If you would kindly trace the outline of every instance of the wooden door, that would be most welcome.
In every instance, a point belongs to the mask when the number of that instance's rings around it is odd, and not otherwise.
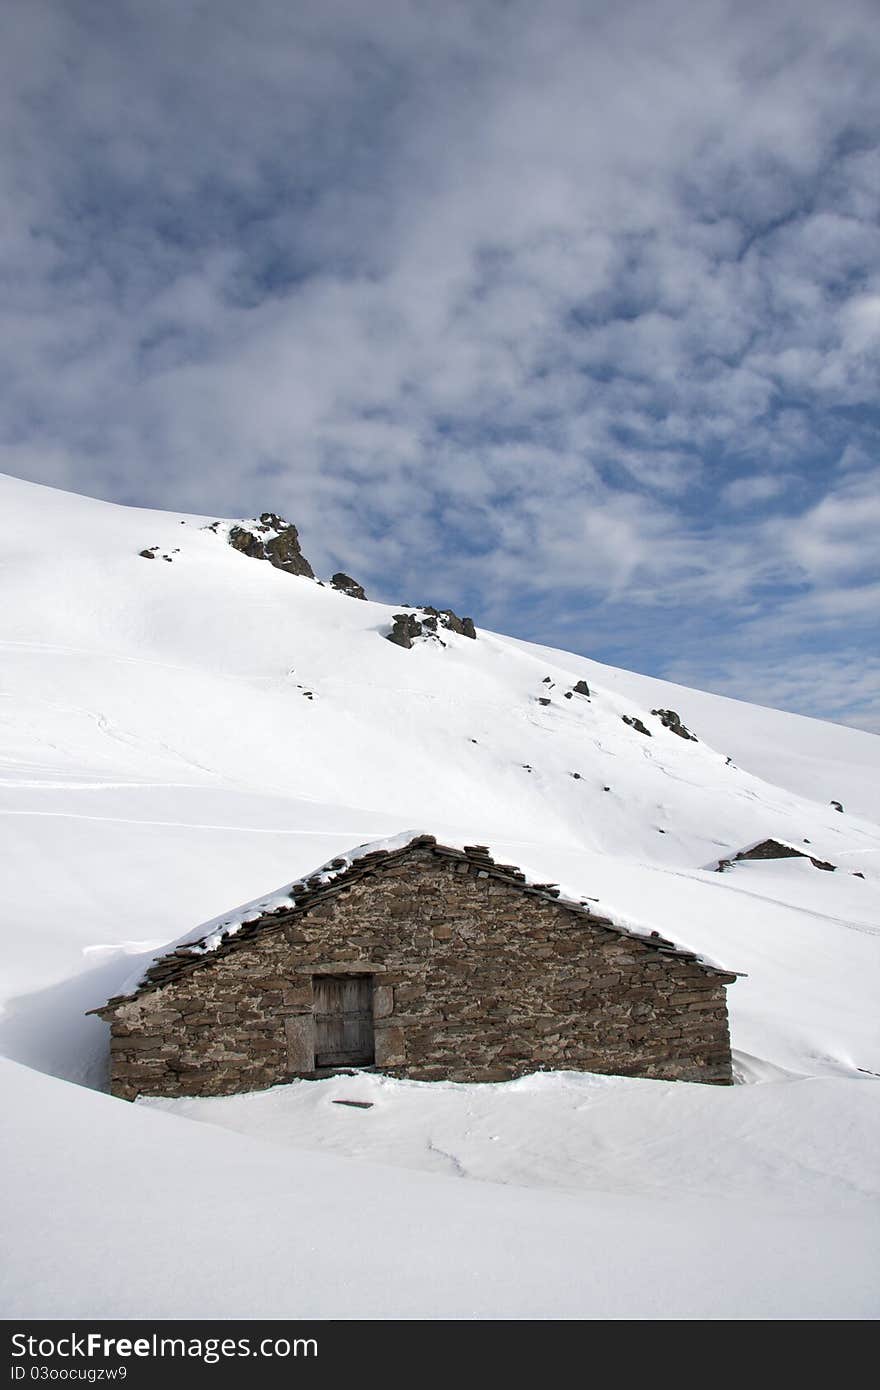
[[[375,1062],[372,1001],[372,978],[367,976],[320,976],[314,978],[315,1038],[315,1067],[364,1066]]]

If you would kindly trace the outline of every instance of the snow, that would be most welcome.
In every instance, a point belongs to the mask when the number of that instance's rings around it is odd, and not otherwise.
[[[6,1224],[3,1305],[7,1317],[124,1318],[422,1318],[858,1318],[876,1311],[877,1215],[843,1158],[838,1175],[828,1145],[808,1149],[805,1178],[775,1152],[778,1127],[765,1143],[753,1128],[774,1105],[739,1115],[740,1153],[751,1146],[750,1181],[723,1195],[703,1173],[692,1192],[684,1178],[643,1185],[632,1170],[593,1186],[587,1161],[580,1188],[535,1187],[391,1167],[355,1152],[355,1157],[233,1133],[149,1106],[124,1104],[5,1063],[4,1095],[29,1121],[28,1142],[16,1147],[7,1165],[7,1189],[17,1193]],[[810,1136],[817,1112],[823,1121],[842,1109],[846,1122],[838,1146],[851,1152],[866,1139],[867,1125],[854,1121],[855,1106],[826,1106],[808,1091],[802,1109],[788,1105]],[[617,1113],[608,1142],[643,1145],[642,1164],[653,1162],[643,1129],[652,1114]],[[376,1112],[334,1107],[333,1124],[365,1125]],[[680,1168],[681,1143],[667,1127],[667,1169]],[[505,1126],[485,1126],[486,1151],[503,1150]],[[693,1141],[708,1140],[710,1129],[698,1106]],[[528,1091],[492,1087],[497,1095],[530,1099]],[[704,1088],[680,1087],[672,1096],[704,1095]],[[59,1164],[58,1135],[64,1135],[63,1166]],[[860,1095],[876,1094],[870,1083],[861,1083]]]
[[[237,553],[201,518],[119,507],[0,477],[5,549],[0,561],[0,808],[7,851],[0,865],[0,924],[4,933],[0,1082],[10,1129],[5,1316],[264,1316],[872,1317],[877,1311],[876,1152],[880,1062],[880,740],[872,735],[690,690],[484,631],[403,650],[382,639],[399,607],[355,600]],[[123,1103],[104,1095],[107,1026],[84,1013],[130,985],[165,944],[222,932],[285,896],[317,864],[410,839],[415,825],[447,844],[487,843],[493,855],[638,932],[656,931],[744,974],[728,991],[737,1074],[744,1084],[728,1089],[561,1074],[496,1086],[419,1085],[363,1075],[220,1100]],[[839,866],[827,874],[803,859],[741,862],[722,875],[715,864],[768,837]],[[700,742],[678,739],[650,711],[673,707]],[[344,1236],[351,1253],[349,1287],[330,1256]],[[332,1104],[344,1098],[372,1100],[369,1111]],[[623,723],[624,714],[644,720],[650,739]],[[563,698],[579,678],[592,696]],[[155,544],[172,562],[138,556]]]
[[[802,1204],[833,1202],[845,1188],[861,1200],[880,1197],[880,1171],[866,1172],[860,1155],[877,1150],[880,1139],[880,1089],[865,1079],[777,1078],[757,1088],[721,1089],[646,1080],[562,1072],[537,1074],[493,1086],[414,1082],[364,1073],[296,1083],[242,1096],[172,1100],[151,1097],[136,1104],[191,1118],[298,1150],[327,1150],[393,1166],[536,1189],[610,1191],[726,1200],[733,1195],[756,1195]],[[692,1146],[686,1170],[681,1165],[681,1126],[687,1129]],[[370,1113],[348,1111],[343,1099],[372,1104]]]

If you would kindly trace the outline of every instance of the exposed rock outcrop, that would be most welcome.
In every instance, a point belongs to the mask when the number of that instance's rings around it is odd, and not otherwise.
[[[138,552],[139,556],[143,558],[152,559],[156,559],[160,548],[154,545],[154,546],[144,549]],[[163,552],[160,557],[168,563],[173,563],[173,555],[180,554],[180,548],[177,547],[172,550],[171,554]]]
[[[476,630],[472,617],[460,617],[451,610],[438,610],[430,606],[425,606],[420,611],[428,616],[422,620],[424,626],[434,631],[438,625],[448,630],[472,639],[476,639]],[[434,624],[429,620],[434,618]]]
[[[297,527],[271,512],[263,512],[258,522],[251,522],[248,526],[237,524],[230,528],[228,539],[233,548],[250,557],[268,561],[275,567],[294,575],[314,578],[312,567],[302,553],[299,542]]]
[[[468,617],[460,618],[451,610],[438,610],[428,605],[417,610],[419,616],[415,613],[401,613],[393,615],[393,626],[386,639],[409,650],[417,638],[433,638],[438,641],[443,641],[439,637],[439,629],[447,630],[472,639],[476,639],[476,630],[472,619]]]
[[[387,640],[406,649],[412,648],[414,639],[422,635],[423,631],[422,624],[413,614],[401,613],[393,615],[393,624],[391,632],[387,636]]]
[[[653,709],[652,714],[658,717],[662,725],[673,733],[686,740],[697,742],[696,736],[690,732],[682,722],[680,717],[676,711],[669,709]]]
[[[623,715],[622,718],[623,722],[645,736],[652,737],[651,732],[638,717]]]
[[[807,858],[816,869],[834,872],[838,866],[806,854],[802,850],[771,838],[761,842],[728,858],[719,860],[716,871],[724,872],[737,862],[759,860],[775,860],[796,857]]]
[[[590,696],[590,691],[587,682],[581,678],[572,688],[572,693],[582,695],[589,698]]]
[[[350,597],[361,600],[366,600],[366,594],[363,586],[350,576],[343,572],[337,572],[331,576],[330,584],[336,590]]]

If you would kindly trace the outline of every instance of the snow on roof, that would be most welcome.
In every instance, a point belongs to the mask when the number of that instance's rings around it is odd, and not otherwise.
[[[205,954],[213,951],[247,924],[255,922],[267,915],[295,907],[299,897],[305,893],[307,884],[327,886],[358,861],[369,854],[394,852],[405,848],[414,841],[423,837],[423,832],[413,830],[360,845],[326,862],[314,870],[262,896],[242,904],[228,912],[202,923],[167,944],[153,960],[160,960],[177,950],[188,948],[192,954]],[[122,984],[121,996],[133,995],[146,981],[147,970],[142,966]]]
[[[198,963],[198,958],[213,953],[245,929],[265,919],[306,907],[317,892],[331,888],[339,879],[349,879],[361,860],[368,859],[380,866],[383,859],[396,858],[410,848],[424,846],[441,855],[470,860],[491,875],[499,877],[526,892],[549,898],[568,910],[582,913],[594,922],[644,942],[666,954],[690,959],[710,970],[733,976],[737,972],[632,920],[624,921],[596,914],[582,896],[562,892],[558,885],[535,879],[513,865],[496,863],[486,846],[442,845],[428,832],[409,830],[393,836],[365,843],[331,859],[313,871],[261,897],[244,904],[201,925],[168,944],[160,954],[151,959],[159,964],[140,969],[126,980],[116,1000],[135,995],[143,989],[157,987],[172,976]]]

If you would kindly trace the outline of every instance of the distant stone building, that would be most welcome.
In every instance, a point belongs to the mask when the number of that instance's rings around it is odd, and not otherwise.
[[[737,977],[658,936],[637,935],[575,901],[561,899],[554,885],[530,883],[516,867],[495,863],[484,846],[453,849],[421,834],[400,847],[357,850],[268,902],[264,910],[238,912],[199,941],[178,947],[156,961],[133,994],[112,999],[94,1012],[111,1024],[111,1090],[119,1097],[218,1095],[248,1091],[341,1068],[373,1067],[389,1074],[423,1080],[500,1081],[538,1070],[563,1069],[725,1084],[732,1080],[725,987]]]

